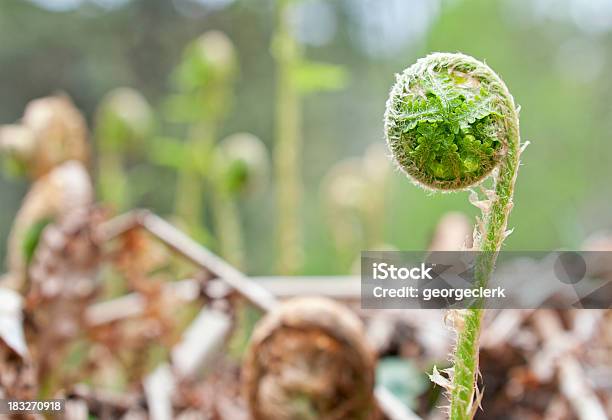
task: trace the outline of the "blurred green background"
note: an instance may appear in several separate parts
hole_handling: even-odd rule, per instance
[[[395,74],[431,51],[460,51],[484,60],[503,77],[521,108],[522,139],[532,142],[523,156],[510,223],[515,229],[504,245],[507,250],[541,250],[577,247],[589,235],[612,227],[612,143],[609,138],[612,130],[612,1],[570,0],[296,0],[287,5],[288,28],[308,59],[337,66],[314,72],[313,78],[328,77],[332,88],[303,95],[302,122],[303,150],[301,156],[304,193],[300,218],[304,233],[304,274],[348,273],[352,257],[339,259],[321,186],[327,172],[344,158],[363,156],[369,145],[383,142],[382,114]],[[272,151],[274,144],[276,69],[270,46],[276,24],[274,0],[3,0],[0,9],[0,124],[18,120],[29,100],[61,91],[68,93],[92,125],[99,102],[110,89],[125,85],[140,91],[156,110],[155,137],[183,137],[188,128],[167,118],[167,97],[177,90],[171,76],[181,60],[185,46],[211,28],[225,32],[235,45],[238,62],[237,78],[231,107],[219,127],[218,139],[243,130],[257,135]],[[461,210],[474,219],[479,211],[468,203],[467,193],[425,194],[394,170],[389,177],[385,203],[377,214],[384,243],[405,250],[424,248],[439,218],[449,210]],[[245,231],[248,273],[269,274],[276,270],[274,179],[262,194],[239,198],[237,204]],[[147,207],[166,217],[173,211],[177,172],[142,156],[128,158],[130,206]],[[3,174],[0,178],[0,255],[4,256],[10,227],[28,184],[24,179]],[[348,248],[355,251],[368,245],[358,240]]]

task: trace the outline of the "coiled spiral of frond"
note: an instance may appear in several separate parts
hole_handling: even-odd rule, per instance
[[[485,64],[467,55],[446,53],[433,53],[421,59],[398,75],[387,102],[385,116],[385,132],[388,145],[398,166],[417,183],[430,189],[441,190],[464,189],[476,184],[484,179],[502,162],[510,147],[514,149],[518,140],[518,120],[513,100],[502,80]]]

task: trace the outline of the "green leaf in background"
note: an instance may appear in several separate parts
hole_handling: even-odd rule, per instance
[[[319,62],[305,61],[298,66],[295,70],[295,79],[298,90],[303,94],[307,94],[316,92],[335,91],[343,89],[348,83],[349,75],[345,68],[341,66]]]
[[[417,366],[409,360],[398,357],[386,357],[379,361],[376,371],[376,383],[385,387],[402,402],[412,409],[416,409],[417,398],[428,389],[429,385],[428,379]]]

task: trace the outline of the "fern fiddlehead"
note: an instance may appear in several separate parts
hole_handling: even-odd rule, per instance
[[[99,104],[95,117],[94,136],[96,141],[98,161],[98,187],[100,195],[103,201],[111,203],[118,210],[124,210],[130,206],[133,193],[130,189],[129,175],[126,169],[126,155],[140,155],[143,151],[144,140],[150,136],[154,127],[154,115],[150,104],[142,94],[134,89],[126,87],[120,87],[108,92]]]
[[[266,147],[260,139],[249,133],[237,133],[225,138],[217,145],[212,174],[213,196],[212,204],[213,218],[221,255],[234,265],[238,267],[243,267],[245,262],[245,249],[238,202],[238,197],[262,191],[266,186],[269,176],[269,161]]]
[[[398,75],[387,102],[385,116],[385,132],[387,143],[398,166],[416,183],[428,189],[445,191],[469,189],[491,176],[493,180],[492,191],[487,193],[487,199],[478,204],[484,213],[475,233],[474,249],[481,252],[475,267],[475,287],[485,286],[495,264],[497,254],[505,237],[508,217],[512,207],[512,198],[521,149],[518,114],[513,98],[501,78],[484,63],[463,54],[435,53],[421,59]],[[483,310],[475,307],[462,312],[457,329],[457,345],[455,350],[453,382],[450,391],[450,419],[470,419],[475,413],[476,378],[478,367],[478,341]]]

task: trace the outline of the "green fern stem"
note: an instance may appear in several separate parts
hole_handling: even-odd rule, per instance
[[[509,131],[509,139],[506,157],[501,163],[498,174],[495,179],[494,195],[490,209],[483,214],[483,223],[481,236],[477,245],[481,251],[476,262],[475,273],[475,287],[485,287],[494,268],[498,252],[506,235],[507,222],[513,204],[512,200],[515,181],[519,166],[520,140],[518,129],[518,116],[511,101],[512,107],[508,109],[513,111],[512,124]],[[454,369],[453,388],[451,392],[451,405],[450,418],[459,420],[473,417],[475,407],[473,407],[476,376],[478,369],[478,350],[479,336],[483,311],[478,308],[467,309],[463,322],[463,328],[459,330],[454,360]]]
[[[482,220],[475,233],[474,249],[480,251],[475,264],[475,287],[485,286],[494,268],[498,252],[507,234],[506,227],[511,208],[515,181],[518,171],[521,148],[518,115],[512,96],[499,76],[485,64],[463,54],[435,53],[419,60],[397,77],[397,81],[391,91],[385,114],[385,132],[388,145],[399,167],[415,182],[424,188],[436,190],[464,190],[480,183],[492,175],[493,186],[479,206],[483,210]],[[458,335],[454,358],[454,373],[450,396],[450,418],[454,420],[471,419],[475,413],[476,376],[478,369],[478,346],[482,317],[481,301],[459,316],[456,327]]]
[[[301,102],[296,80],[295,72],[301,60],[301,48],[291,34],[286,14],[291,0],[280,0],[277,5],[277,29],[271,46],[276,63],[277,72],[276,95],[276,117],[274,158],[276,186],[276,197],[278,213],[277,234],[279,257],[278,263],[281,274],[294,274],[299,271],[301,264],[301,233],[299,211],[301,203],[302,190],[300,156],[302,148],[301,127]]]
[[[239,269],[244,269],[244,241],[239,211],[233,198],[227,192],[217,188],[215,200],[212,200],[215,231],[218,242],[218,248],[220,253],[226,260]]]
[[[204,197],[205,193],[203,183],[210,169],[210,156],[214,141],[217,121],[197,124],[192,128],[186,146],[190,153],[187,156],[187,160],[179,170],[178,175],[175,202],[175,213],[190,231],[198,240],[206,243],[209,239],[209,233],[204,222],[204,212],[205,206]]]
[[[125,211],[128,199],[128,193],[127,175],[124,170],[122,157],[119,152],[105,150],[99,152],[98,167],[98,186],[100,195],[102,200],[115,206],[115,211]]]

